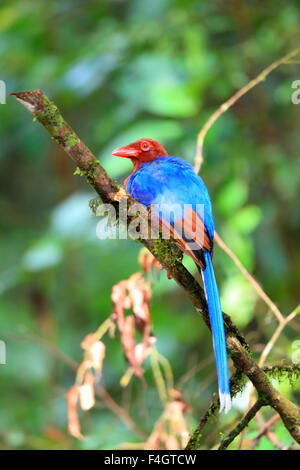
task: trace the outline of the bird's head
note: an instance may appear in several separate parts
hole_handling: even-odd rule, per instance
[[[145,139],[140,139],[126,146],[115,149],[112,153],[112,155],[129,158],[132,160],[134,166],[134,170],[138,169],[142,163],[148,162],[153,160],[159,157],[167,156],[167,152],[161,144],[156,141],[152,139]]]

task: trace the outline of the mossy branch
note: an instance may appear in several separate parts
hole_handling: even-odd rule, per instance
[[[14,93],[12,95],[33,114],[34,118],[42,124],[54,139],[74,161],[77,167],[104,202],[109,202],[118,207],[118,189],[99,162],[61,115],[56,105],[49,100],[40,90]],[[236,368],[241,371],[250,379],[257,391],[260,400],[274,408],[280,415],[286,427],[297,442],[300,443],[300,409],[282,395],[273,387],[265,373],[252,358],[249,348],[243,336],[228,316],[224,314],[224,319],[228,352]],[[140,240],[171,275],[188,296],[197,311],[202,317],[206,324],[210,328],[207,306],[204,291],[195,279],[179,260],[175,253],[169,240],[148,240]],[[193,440],[198,446],[197,428],[193,434]]]
[[[299,385],[300,377],[300,363],[298,364],[282,364],[270,366],[264,366],[263,369],[266,374],[271,378],[276,379],[279,381],[286,380],[286,378],[289,382],[291,387],[294,387],[297,382]]]
[[[197,427],[194,431],[187,444],[185,450],[194,450],[199,448],[200,444],[201,434],[202,430],[207,423],[216,415],[219,409],[219,401],[216,397],[216,399],[212,401],[208,409],[202,417]],[[231,397],[235,397],[237,394],[242,392],[247,382],[246,377],[241,370],[237,370],[230,379],[230,383]]]

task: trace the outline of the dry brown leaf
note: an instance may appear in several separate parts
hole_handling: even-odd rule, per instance
[[[139,273],[135,273],[129,278],[127,287],[128,289],[132,304],[133,311],[136,316],[137,317],[149,325],[150,319],[150,309],[151,291],[145,281],[144,277]]]
[[[94,377],[92,373],[88,372],[85,375],[84,383],[79,387],[79,391],[80,405],[83,410],[87,410],[91,409],[94,405],[95,404],[94,383]]]
[[[167,403],[164,412],[156,423],[154,429],[145,444],[145,449],[156,449],[177,450],[186,446],[189,436],[188,429],[185,421],[184,414],[189,408],[189,407],[183,400],[179,391],[174,389],[169,394],[175,399],[172,401]]]
[[[153,343],[153,337],[150,333],[151,329],[150,318],[150,306],[151,292],[150,288],[146,283],[141,273],[134,273],[127,281],[123,280],[118,283],[113,287],[111,297],[114,304],[114,312],[111,318],[117,323],[125,356],[132,367],[135,374],[142,379],[142,372],[139,366],[141,365],[149,354]],[[137,345],[135,343],[135,326],[142,332],[142,342]],[[125,315],[124,311],[130,308],[132,308],[134,315]]]
[[[135,354],[137,361],[139,364],[143,364],[145,360],[150,354],[151,353],[153,344],[156,342],[156,338],[154,336],[150,336],[148,342],[146,343],[145,341],[141,343],[138,343],[135,347]]]
[[[92,367],[97,370],[102,370],[103,361],[105,356],[105,349],[106,351],[105,344],[101,341],[96,339],[95,334],[88,334],[81,343],[81,347],[86,351],[85,360],[87,363],[87,368]]]
[[[161,446],[161,437],[164,431],[164,425],[162,421],[158,421],[156,424],[154,429],[145,444],[145,450],[160,450]]]
[[[158,261],[147,248],[143,247],[139,252],[138,261],[142,268],[144,272],[145,273],[149,273],[151,270],[151,268],[154,268],[157,276],[159,277],[162,267],[160,263]]]
[[[95,341],[91,346],[88,351],[90,356],[91,364],[92,362],[92,367],[97,370],[101,370],[102,368],[103,362],[105,355],[105,349],[106,351],[105,344],[101,341]]]
[[[133,368],[135,374],[140,378],[142,377],[142,373],[137,360],[135,352],[135,331],[134,327],[135,323],[134,318],[131,314],[130,316],[125,317],[123,329],[121,333],[121,339],[124,350],[125,355],[128,361]]]
[[[183,431],[184,432],[185,432],[187,428],[186,427],[185,420],[183,414],[183,410],[185,405],[181,402],[177,401],[172,401],[174,402],[169,403],[168,407],[166,411],[166,419],[168,419],[171,425],[172,431],[175,435],[181,435]]]
[[[180,446],[178,441],[174,435],[172,435],[168,434],[170,435],[165,435],[163,441],[164,439],[165,449],[168,450],[180,450]]]
[[[80,424],[77,411],[77,404],[79,396],[79,391],[78,387],[74,385],[68,390],[67,394],[68,420],[68,429],[71,435],[79,439],[84,439],[84,437],[81,432]]]
[[[89,334],[85,336],[85,337],[82,341],[80,345],[82,349],[87,350],[88,350],[95,341],[96,339],[94,334]]]

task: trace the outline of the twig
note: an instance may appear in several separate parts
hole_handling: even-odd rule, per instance
[[[177,382],[177,387],[181,387],[184,383],[189,381],[198,372],[209,364],[213,362],[214,358],[213,355],[209,355],[198,364],[195,365],[182,375]]]
[[[265,435],[268,440],[272,443],[274,447],[279,449],[282,450],[286,450],[288,449],[286,445],[281,442],[277,437],[275,433],[271,430],[271,426],[281,417],[277,414],[276,414],[266,423],[264,422],[262,417],[259,417],[260,413],[258,412],[256,416],[257,421],[260,423],[260,428],[265,430],[264,431],[259,438],[258,441],[262,435]],[[253,447],[253,440],[249,449],[254,450],[254,447],[258,444],[256,443],[255,442]]]
[[[119,405],[118,405],[105,388],[100,385],[95,385],[95,391],[101,398],[104,402],[108,409],[110,409],[126,426],[129,429],[137,436],[144,441],[147,437],[146,433],[138,428],[135,423],[129,415],[127,411]]]
[[[261,354],[258,364],[260,367],[264,365],[266,359],[273,347],[278,338],[285,327],[300,311],[300,303],[286,318],[282,318],[277,328]]]
[[[276,329],[272,336],[264,348],[262,352],[258,362],[258,366],[261,367],[263,366],[267,358],[281,334],[283,330],[289,322],[293,320],[295,317],[300,311],[300,303],[287,317],[283,317],[279,320],[279,324]],[[253,390],[253,386],[249,394],[249,404],[251,401],[252,394]]]
[[[219,409],[219,407],[218,400],[214,400],[210,405],[207,411],[205,412],[196,428],[193,432],[189,440],[185,449],[186,450],[196,450],[199,448],[200,444],[200,440],[202,436],[201,432],[204,427],[212,417],[216,414]]]
[[[216,231],[214,234],[214,239],[218,244],[223,251],[232,259],[242,273],[249,281],[252,285],[258,294],[264,301],[272,311],[280,323],[284,318],[282,314],[276,305],[268,296],[257,281],[254,278],[247,270],[238,258],[225,243]]]
[[[273,431],[269,430],[268,432],[267,430],[266,436],[269,440],[274,446],[275,447],[281,450],[288,450],[286,445],[284,444],[280,441],[279,440],[276,435]]]
[[[254,450],[255,446],[257,445],[261,437],[268,432],[275,422],[280,418],[279,414],[274,414],[263,426],[259,431],[255,438],[253,440],[251,444],[251,450]]]
[[[238,91],[225,102],[212,114],[208,120],[204,125],[199,133],[197,137],[197,141],[195,161],[195,169],[198,173],[200,169],[203,162],[203,146],[206,135],[212,126],[220,116],[224,113],[233,105],[243,96],[253,88],[260,83],[275,69],[282,64],[288,62],[289,60],[300,52],[300,48],[294,50],[280,59],[274,62],[263,70],[258,76],[253,79]]]
[[[165,378],[166,382],[166,387],[169,393],[174,387],[174,378],[172,369],[170,364],[168,360],[162,354],[158,353],[158,359],[164,371]]]
[[[150,360],[154,378],[155,379],[156,387],[161,401],[164,405],[167,402],[168,398],[168,392],[166,384],[162,373],[159,364],[159,357],[157,349],[153,346],[150,356]]]
[[[256,413],[260,410],[263,405],[264,407],[264,402],[260,399],[255,402],[255,403],[247,413],[243,420],[222,440],[218,450],[225,450],[238,435],[247,427],[251,420],[255,417]]]

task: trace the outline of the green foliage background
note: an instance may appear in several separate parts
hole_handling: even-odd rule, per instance
[[[11,0],[0,3],[0,78],[6,82],[8,92],[40,88],[58,104],[64,115],[115,180],[121,183],[130,170],[130,162],[110,156],[112,149],[140,137],[150,137],[161,141],[170,153],[193,161],[197,133],[211,113],[223,102],[267,65],[300,44],[299,21],[300,14],[298,1],[229,1],[155,0],[111,1],[81,0],[55,1]],[[110,291],[113,285],[138,270],[137,257],[140,246],[129,240],[97,240],[96,221],[88,207],[88,201],[95,196],[81,177],[73,175],[74,167],[39,124],[33,123],[28,112],[8,96],[6,105],[0,105],[0,247],[0,336],[7,344],[7,366],[0,365],[0,448],[111,448],[123,442],[137,442],[138,438],[102,405],[80,415],[85,441],[74,440],[67,434],[65,392],[74,382],[74,372],[30,336],[44,337],[76,361],[81,359],[80,341],[111,313]],[[300,106],[291,104],[292,82],[300,77],[299,64],[288,64],[277,70],[221,118],[209,133],[205,145],[205,162],[200,172],[211,192],[217,230],[284,313],[289,313],[299,301],[300,258],[299,253],[299,192]],[[188,370],[212,354],[211,336],[182,293],[163,273],[153,289],[152,315],[158,350],[170,360],[177,383]],[[244,331],[257,356],[276,327],[277,322],[229,258],[216,246],[214,260],[224,309]],[[135,378],[125,390],[118,384],[126,364],[118,338],[108,341],[103,383],[118,402],[128,409],[138,426],[148,434],[162,411],[148,361],[146,370],[147,390]],[[187,382],[179,382],[178,386],[193,409],[187,419],[192,428],[206,408],[216,387],[214,359]],[[203,448],[211,448],[234,417],[238,418],[246,402],[240,399],[229,416],[223,416],[208,428],[203,438]],[[287,327],[268,360],[269,364],[292,360],[293,342],[299,335],[299,330]],[[285,394],[296,401],[297,394],[284,379],[279,385]],[[292,440],[278,421],[277,434],[288,446]],[[248,432],[254,437],[256,430],[254,422]],[[266,438],[259,448],[271,448]]]

